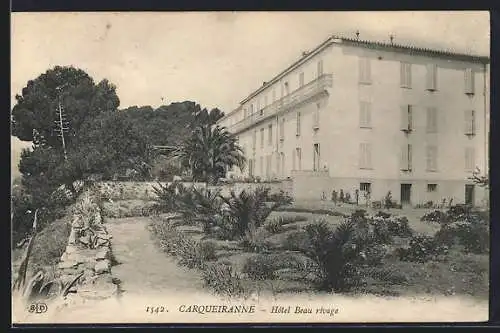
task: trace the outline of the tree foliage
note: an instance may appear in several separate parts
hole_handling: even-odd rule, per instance
[[[28,81],[27,86],[22,89],[22,95],[16,95],[17,102],[12,111],[12,135],[24,141],[32,141],[34,133],[38,134],[49,147],[61,148],[61,141],[55,128],[55,122],[58,118],[58,107],[60,102],[66,117],[68,130],[65,139],[68,147],[74,143],[80,128],[85,121],[105,112],[116,111],[119,105],[119,99],[117,95],[115,86],[105,80],[95,84],[93,79],[83,70],[72,67],[65,67],[55,66],[33,80]]]
[[[147,136],[136,127],[133,122],[120,112],[114,112],[112,113],[103,113],[93,120],[86,123],[82,127],[79,144],[71,153],[69,159],[76,164],[77,160],[80,162],[78,166],[80,175],[98,173],[109,179],[116,173],[124,173],[127,169],[140,170],[144,163],[148,163],[152,158]]]
[[[227,169],[236,166],[243,170],[246,162],[242,149],[237,142],[236,138],[232,136],[225,128],[217,126],[201,125],[193,129],[190,136],[183,142],[173,155],[181,161],[182,166],[190,170],[194,180],[207,182],[214,185],[220,178],[224,177]]]

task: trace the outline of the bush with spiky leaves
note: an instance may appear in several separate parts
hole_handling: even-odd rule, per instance
[[[221,197],[229,209],[229,214],[234,218],[230,220],[235,223],[234,228],[236,236],[245,238],[250,243],[254,243],[254,239],[257,229],[262,226],[269,215],[280,206],[290,203],[291,201],[288,197],[282,196],[270,196],[270,188],[258,187],[252,192],[244,190],[237,194],[232,190],[229,198]]]
[[[183,192],[185,188],[182,183],[177,182],[173,181],[175,182],[168,183],[164,185],[158,182],[158,186],[153,186],[153,190],[156,195],[156,199],[155,200],[157,204],[157,208],[161,211],[166,213],[175,211],[178,207],[177,202],[179,196],[179,192]]]
[[[306,226],[305,231],[301,237],[297,234],[295,246],[288,244],[291,249],[301,252],[315,263],[318,269],[319,288],[325,290],[344,291],[363,283],[361,268],[380,265],[386,253],[386,249],[365,220],[363,212],[358,212],[338,226],[335,230],[331,230],[326,222],[321,220]]]

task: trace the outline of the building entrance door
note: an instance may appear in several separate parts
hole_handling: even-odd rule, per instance
[[[475,186],[473,185],[465,185],[465,203],[468,205],[473,205],[474,203]]]
[[[411,184],[401,184],[401,204],[410,204],[411,202]]]

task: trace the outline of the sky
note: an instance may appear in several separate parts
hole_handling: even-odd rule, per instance
[[[173,102],[188,100],[194,101],[207,108],[217,107],[226,113],[236,108],[241,100],[300,57],[303,51],[312,49],[333,34],[353,37],[358,29],[361,39],[388,41],[390,34],[394,35],[396,43],[400,43],[479,55],[489,55],[489,13],[460,11],[448,12],[418,12],[176,12],[28,13],[11,13],[11,107],[15,102],[14,95],[19,94],[28,81],[57,65],[72,65],[86,71],[97,82],[106,78],[116,85],[121,107],[148,105],[155,107]],[[14,139],[11,145],[16,152],[21,145]]]

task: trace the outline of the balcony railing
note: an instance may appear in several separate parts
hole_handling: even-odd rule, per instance
[[[297,89],[262,109],[262,114],[259,109],[253,114],[242,120],[234,124],[228,128],[231,133],[235,134],[242,131],[248,127],[266,119],[275,116],[279,113],[284,112],[288,109],[313,97],[328,90],[326,89],[333,86],[333,78],[331,74],[325,74]]]

